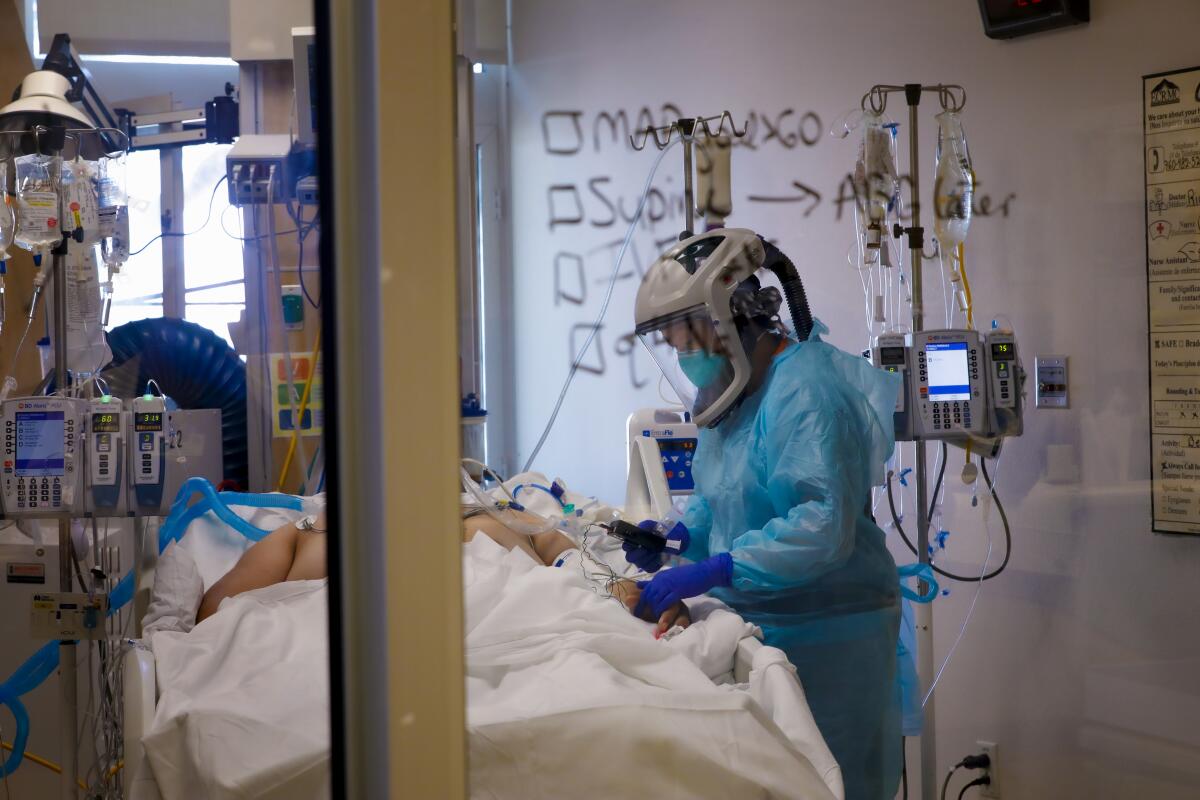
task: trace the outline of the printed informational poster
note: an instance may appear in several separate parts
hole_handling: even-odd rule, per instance
[[[1146,242],[1148,293],[1153,531],[1165,533],[1200,534],[1200,68],[1146,76],[1143,87],[1146,188]]]
[[[293,401],[296,410],[299,411],[306,383],[313,368],[312,360],[309,354],[293,354],[291,358],[292,375],[289,383],[287,358],[285,354],[270,354],[270,361],[273,432],[276,437],[291,436],[293,429]],[[300,433],[305,436],[321,434],[323,430],[323,377],[321,367],[318,362],[307,402],[301,415]]]

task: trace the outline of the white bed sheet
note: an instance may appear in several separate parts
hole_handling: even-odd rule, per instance
[[[154,652],[160,694],[152,727],[143,740],[147,762],[163,800],[245,798],[312,800],[329,797],[329,708],[326,580],[286,582],[224,600],[220,611],[188,632],[165,631],[153,634],[149,642]]]
[[[841,798],[840,772],[818,732],[791,667],[781,652],[765,646],[756,653],[748,686],[724,686],[738,641],[753,628],[713,600],[693,604],[698,623],[671,640],[654,641],[651,625],[632,618],[617,602],[598,596],[579,572],[538,566],[519,551],[510,553],[484,536],[464,546],[470,778],[471,794],[475,798],[612,797],[630,793],[668,797],[766,797]],[[186,633],[161,631],[152,637],[160,695],[153,725],[144,740],[148,768],[162,798],[324,798],[329,796],[328,663],[325,581],[285,583],[225,600],[220,612]],[[621,565],[619,548],[610,560]]]
[[[728,671],[738,643],[753,627],[721,607],[670,641],[654,640],[652,625],[634,618],[615,600],[602,598],[577,569],[539,567],[520,551],[508,551],[479,535],[464,548],[470,784],[472,798],[650,797],[685,798],[767,797],[772,798],[840,798],[841,774],[816,730],[802,691],[781,651],[764,647],[756,657],[748,686],[716,685],[711,678]]]

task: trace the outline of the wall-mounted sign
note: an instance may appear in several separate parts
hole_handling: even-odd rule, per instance
[[[1148,292],[1150,418],[1153,528],[1155,532],[1200,534],[1200,68],[1143,77],[1145,185],[1146,189],[1145,228]]]

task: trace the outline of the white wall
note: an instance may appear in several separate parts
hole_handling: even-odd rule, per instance
[[[598,152],[592,138],[597,112],[624,110],[632,122],[644,105],[658,118],[668,102],[689,114],[780,115],[793,133],[806,111],[820,116],[821,134],[875,82],[958,82],[969,90],[965,120],[975,168],[994,204],[1015,193],[1007,214],[976,219],[967,253],[981,321],[1003,311],[1017,327],[1027,367],[1038,352],[1071,356],[1072,408],[1028,411],[1025,436],[1007,447],[999,486],[1015,531],[1009,572],[984,587],[972,624],[938,689],[939,772],[954,763],[981,738],[999,742],[1004,797],[1194,798],[1200,785],[1200,734],[1193,722],[1200,707],[1200,540],[1155,536],[1150,530],[1141,104],[1142,74],[1200,64],[1196,43],[1200,6],[1190,0],[1094,1],[1090,26],[1003,43],[985,39],[976,4],[965,0],[796,2],[514,0],[511,100],[516,408],[519,457],[530,453],[570,362],[570,329],[596,315],[613,250],[600,249],[623,235],[623,224],[600,227],[609,210],[588,188],[590,178],[609,178],[600,191],[632,208],[655,152],[635,153],[603,132]],[[839,222],[833,200],[854,159],[854,144],[822,136],[815,144],[786,147],[760,132],[756,148],[734,150],[735,223],[776,238],[801,269],[814,311],[833,328],[832,342],[855,351],[864,345],[861,287],[844,257],[853,237],[848,203]],[[618,285],[601,338],[605,374],[580,373],[537,468],[613,501],[623,497],[623,419],[635,407],[656,404],[656,371],[640,347],[616,349],[619,337],[631,331],[636,271]],[[954,479],[946,510],[951,536],[944,564],[966,569],[984,557],[983,528],[961,484]],[[940,664],[964,618],[974,589],[954,586],[935,606],[935,644]],[[547,154],[541,123],[549,111],[581,111],[582,150],[574,155]],[[587,299],[577,306],[555,296],[555,253],[585,254]],[[586,217],[580,224],[549,224],[548,188],[575,184]],[[647,266],[661,241],[680,229],[678,217],[638,229],[633,266]],[[797,180],[822,194],[817,206],[748,202],[748,195],[787,195]],[[931,175],[934,102],[922,107],[922,177]],[[672,152],[654,185],[679,192],[679,150]],[[574,145],[572,116],[550,118],[555,147]],[[1078,470],[1048,476],[1046,453],[1057,445]],[[580,291],[573,267],[560,274],[567,293]],[[647,386],[631,386],[630,361]],[[904,122],[898,98],[889,111]]]

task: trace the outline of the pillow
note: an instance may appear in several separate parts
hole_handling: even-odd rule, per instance
[[[156,566],[152,598],[143,621],[143,636],[148,639],[153,632],[165,630],[187,632],[194,628],[196,615],[204,592],[202,579],[192,556],[176,542],[171,542],[160,556]]]

